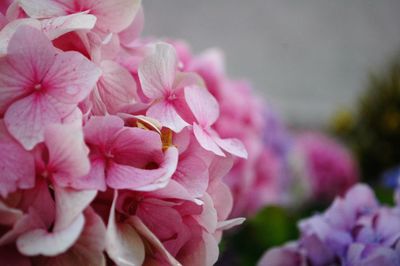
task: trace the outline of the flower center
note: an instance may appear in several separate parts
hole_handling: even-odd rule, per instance
[[[42,90],[43,86],[42,88],[42,84],[38,83],[39,84],[34,85],[34,89],[35,91],[39,91]]]

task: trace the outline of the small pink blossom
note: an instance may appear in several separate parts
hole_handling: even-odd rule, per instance
[[[54,123],[62,123],[65,118],[74,111],[80,101],[87,97],[100,75],[100,71],[90,62],[81,55],[74,52],[59,53],[42,33],[35,29],[28,27],[20,27],[10,41],[7,56],[0,59],[0,112],[4,113],[4,120],[8,130],[26,149],[30,150],[38,143],[44,141],[44,130],[47,125]]]

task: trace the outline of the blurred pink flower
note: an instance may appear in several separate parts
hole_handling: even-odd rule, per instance
[[[329,200],[333,198],[337,195],[343,195],[347,190],[350,187],[359,180],[357,164],[350,151],[341,144],[328,136],[314,132],[309,132],[307,133],[302,133],[295,138],[295,142],[296,147],[305,160],[307,182],[311,183],[313,197],[325,199]]]

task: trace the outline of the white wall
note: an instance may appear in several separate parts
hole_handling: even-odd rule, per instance
[[[229,72],[236,77],[245,77],[251,80],[259,92],[279,109],[286,118],[297,124],[324,125],[332,112],[342,106],[350,105],[365,83],[368,72],[387,61],[396,51],[400,51],[400,0],[212,0],[143,0],[146,18],[145,35],[176,37],[188,40],[196,52],[215,46],[225,49]]]

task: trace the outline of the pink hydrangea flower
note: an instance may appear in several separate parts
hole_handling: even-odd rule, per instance
[[[224,231],[243,222],[244,218],[228,219],[233,206],[233,197],[223,178],[231,168],[236,156],[244,158],[248,153],[238,139],[221,137],[214,128],[220,115],[218,102],[210,93],[201,77],[190,71],[185,72],[173,46],[150,39],[141,39],[140,34],[143,27],[143,13],[139,1],[123,0],[82,1],[78,0],[22,0],[0,3],[0,156],[0,261],[8,265],[72,265],[76,264],[99,265],[115,264],[120,265],[162,264],[183,265],[213,265],[218,259],[218,244]]]
[[[20,27],[13,36],[8,47],[8,55],[0,59],[0,112],[4,114],[4,120],[7,128],[11,135],[17,139],[26,149],[30,150],[38,143],[44,141],[44,128],[53,123],[60,123],[77,108],[77,104],[87,97],[100,75],[100,71],[89,61],[81,55],[75,52],[58,52],[44,34],[37,30],[29,27]]]
[[[349,151],[345,147],[334,140],[328,137],[318,133],[303,133],[296,137],[296,148],[302,155],[304,159],[309,183],[311,184],[313,197],[329,199],[334,198],[336,195],[345,193],[347,189],[357,182],[358,178],[358,169],[355,161]]]

